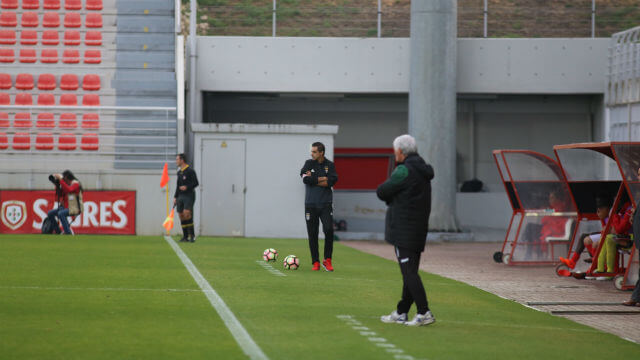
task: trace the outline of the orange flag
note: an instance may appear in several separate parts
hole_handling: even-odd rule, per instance
[[[163,227],[166,229],[167,233],[169,233],[173,227],[174,223],[174,210],[172,207],[171,211],[163,223]]]
[[[160,187],[162,188],[166,186],[169,182],[168,165],[168,163],[165,163],[164,166],[162,176],[160,182]]]

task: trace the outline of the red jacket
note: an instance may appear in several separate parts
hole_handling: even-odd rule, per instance
[[[540,233],[540,240],[544,243],[545,239],[550,236],[556,237],[565,235],[566,222],[570,220],[566,217],[560,216],[546,216],[541,219],[541,223],[542,227]]]
[[[61,197],[62,199],[63,205],[67,210],[68,208],[68,194],[74,193],[77,194],[80,192],[80,183],[77,181],[72,181],[70,185],[67,184],[63,178],[61,181],[60,179],[61,193]]]
[[[620,211],[611,217],[612,225],[615,234],[622,235],[628,235],[632,227],[631,220],[632,215],[633,217],[633,209],[630,203],[626,202],[622,207]]]

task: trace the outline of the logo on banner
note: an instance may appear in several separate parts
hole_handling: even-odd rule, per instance
[[[1,219],[4,225],[10,229],[15,230],[22,226],[25,222],[27,217],[27,208],[25,202],[19,201],[7,201],[2,204],[1,213]]]

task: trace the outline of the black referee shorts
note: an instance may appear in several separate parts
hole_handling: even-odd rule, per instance
[[[185,210],[189,210],[193,213],[193,208],[195,201],[195,191],[194,193],[188,194],[180,194],[177,199],[176,206],[178,213],[182,213]]]

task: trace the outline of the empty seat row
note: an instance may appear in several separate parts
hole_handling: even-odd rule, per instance
[[[63,44],[67,46],[77,46],[81,44],[81,35],[79,31],[75,30],[65,30],[63,37]],[[38,32],[34,30],[22,30],[20,36],[20,45],[38,45]],[[46,30],[42,32],[42,45],[60,45],[60,37],[57,30]],[[0,44],[7,45],[13,45],[17,43],[17,38],[16,31],[12,29],[4,29],[0,31]],[[85,45],[90,46],[98,46],[102,45],[102,33],[99,31],[87,31],[85,34]]]
[[[24,48],[19,50],[19,63],[36,63],[38,60],[36,49]],[[40,63],[59,63],[58,52],[56,49],[42,49],[40,53]],[[80,54],[79,50],[71,49],[63,50],[62,58],[62,62],[68,64],[76,64],[81,62]],[[83,61],[86,64],[100,64],[102,59],[100,50],[85,50]],[[12,63],[16,61],[14,49],[0,48],[0,63]]]
[[[15,88],[19,90],[29,90],[33,89],[35,85],[34,76],[28,73],[22,73],[15,76]],[[40,90],[53,90],[57,88],[56,76],[52,74],[40,74],[37,79],[37,88]],[[63,74],[60,78],[60,89],[65,90],[74,91],[79,88],[79,77],[75,74]],[[100,77],[95,74],[86,74],[82,79],[82,89],[86,91],[95,91],[100,90]],[[12,88],[13,84],[10,74],[0,73],[0,89],[6,90]]]
[[[52,129],[56,127],[55,120],[55,115],[52,113],[41,113],[37,115],[36,127],[39,128]],[[76,114],[72,113],[64,113],[60,115],[59,127],[62,129],[74,129],[78,126]],[[99,115],[95,113],[86,113],[88,114],[83,114],[81,127],[85,129],[96,129],[100,127],[99,122]],[[13,126],[15,128],[29,128],[33,125],[30,113],[16,113],[15,116]],[[0,112],[0,128],[7,128],[11,127],[8,114],[4,112]]]
[[[34,147],[38,150],[53,150],[55,141],[53,135],[49,133],[40,133],[36,135]],[[63,133],[58,136],[58,149],[67,151],[72,150],[76,150],[77,146],[77,142],[76,135],[71,133]],[[99,149],[99,139],[97,134],[93,133],[88,133],[81,136],[80,145],[80,149],[88,151],[95,151]],[[13,136],[12,149],[17,150],[31,150],[31,136],[27,133],[15,133]],[[9,148],[9,141],[7,133],[0,132],[0,150],[5,150]]]
[[[82,26],[82,21],[81,14],[73,12],[64,14],[63,26],[69,28],[78,28]],[[20,23],[22,27],[39,27],[39,15],[35,12],[23,12]],[[16,12],[3,11],[5,12],[0,13],[0,26],[5,27],[16,27],[18,23]],[[42,18],[42,27],[60,27],[60,15],[56,12],[46,12]],[[85,16],[85,27],[90,28],[100,28],[103,26],[102,15],[99,13],[87,13]]]
[[[40,93],[37,98],[37,106],[55,106],[56,104],[54,95],[50,93]],[[61,106],[78,106],[77,96],[74,94],[60,94],[58,105]],[[18,93],[15,97],[14,105],[19,105],[24,106],[33,105],[33,99],[31,94],[27,93]],[[100,104],[99,96],[94,94],[85,94],[82,98],[82,106],[99,106]],[[0,93],[0,105],[11,105],[10,95],[5,93]]]
[[[64,0],[64,9],[69,10],[82,10],[82,0]],[[102,10],[103,6],[103,0],[86,0],[85,7],[86,10]],[[57,10],[61,8],[61,0],[43,0],[43,8],[49,10]],[[39,9],[40,5],[40,0],[22,0],[22,9]],[[1,0],[1,8],[6,9],[17,9],[19,4],[19,0]]]
[[[55,115],[52,113],[41,113],[37,115],[36,127],[39,128],[52,129],[56,127],[55,120]],[[75,113],[61,113],[58,126],[62,129],[76,129],[78,126],[77,118]],[[97,129],[100,127],[99,120],[99,115],[96,113],[87,113],[82,116],[81,127],[85,129]],[[29,128],[32,126],[31,115],[30,113],[16,113],[14,119],[13,128]],[[0,112],[0,128],[8,128],[12,126],[9,119],[9,114],[5,112]]]

